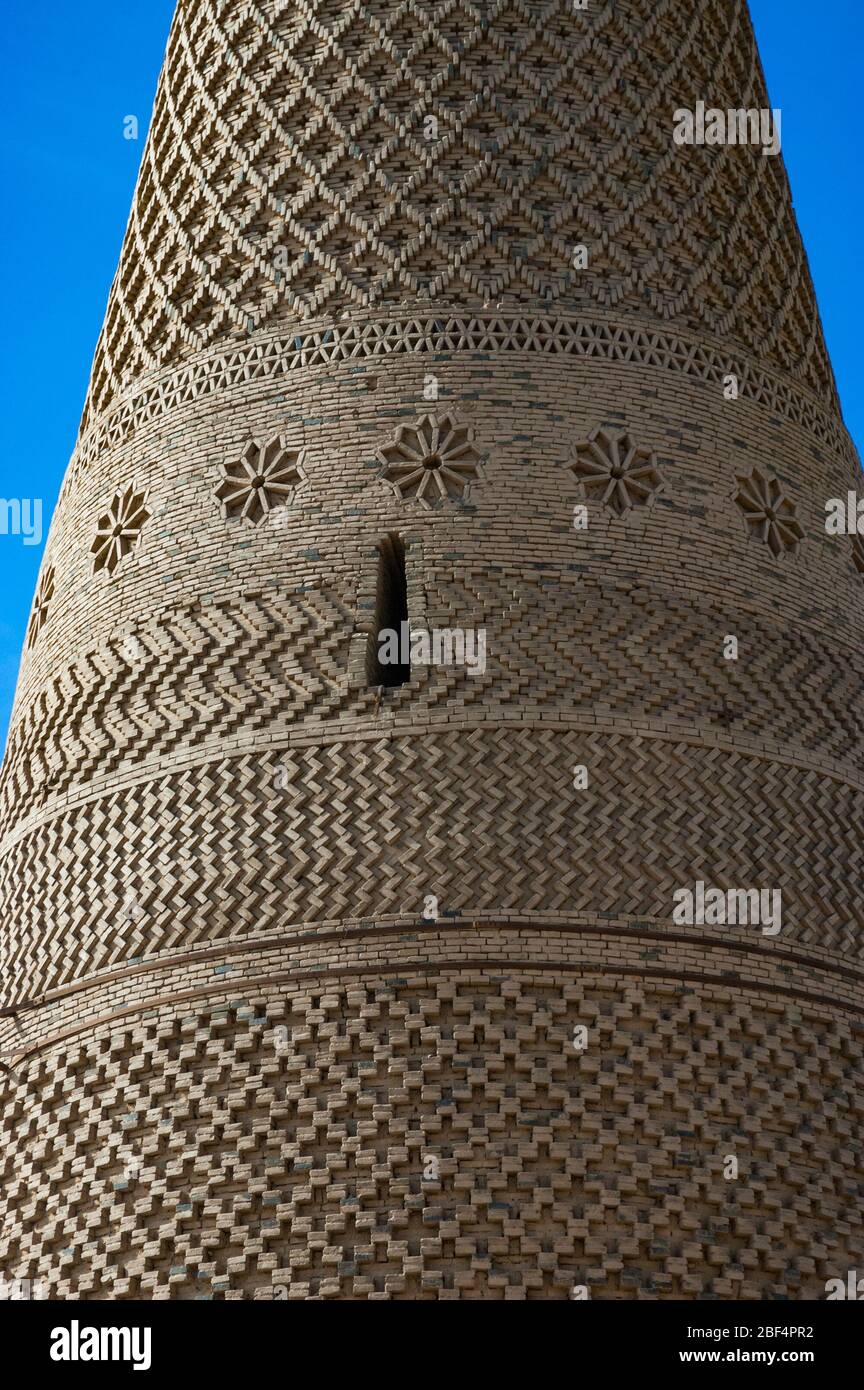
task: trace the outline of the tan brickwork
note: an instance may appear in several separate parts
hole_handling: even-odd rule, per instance
[[[501,975],[466,969],[389,980],[365,976],[168,1006],[40,1052],[5,1103],[24,1152],[3,1183],[21,1219],[4,1252],[21,1277],[46,1278],[48,1296],[70,1298],[569,1298],[574,1286],[618,1298],[819,1296],[830,1273],[854,1258],[848,1178],[863,1117],[856,1068],[861,1039],[841,1011],[795,1007],[755,994],[624,981],[516,976],[503,966]],[[721,1172],[730,1152],[742,1164],[734,1201]],[[579,1055],[571,1045],[574,1024],[586,1025],[591,1045]]]
[[[46,543],[0,782],[0,1099],[0,1276],[36,1279],[59,1298],[568,1299],[821,1298],[826,1280],[863,1267],[864,575],[860,539],[825,534],[825,502],[862,488],[859,460],[842,422],[782,162],[750,147],[676,148],[671,113],[694,102],[764,107],[768,101],[745,3],[686,0],[448,4],[180,0],[77,445]],[[410,628],[485,629],[486,671],[414,666],[404,686],[369,686],[382,540],[403,543]],[[673,893],[701,881],[722,888],[782,890],[782,931],[673,922]]]

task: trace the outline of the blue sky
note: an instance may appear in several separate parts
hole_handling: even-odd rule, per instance
[[[19,536],[0,536],[0,746],[5,737],[23,639],[49,519],[76,436],[94,348],[119,253],[175,0],[148,0],[143,4],[118,4],[116,0],[42,0],[39,5],[13,0],[4,17],[7,59],[0,126],[0,161],[7,204],[0,222],[1,262],[7,329],[2,338],[2,377],[9,393],[1,414],[0,497],[42,497],[44,514],[42,545],[25,546]],[[864,50],[864,0],[750,0],[773,105],[783,108],[783,149],[847,422],[861,452],[864,441],[864,397],[856,336],[864,316],[860,251],[864,209],[860,131],[860,56]],[[136,142],[123,139],[124,117],[137,115],[141,138]]]

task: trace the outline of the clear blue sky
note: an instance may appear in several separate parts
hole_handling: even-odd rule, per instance
[[[0,747],[5,737],[22,643],[49,519],[75,439],[95,344],[119,253],[175,0],[123,4],[115,0],[10,0],[3,19],[7,53],[0,128],[1,185],[8,199],[0,225],[2,275],[7,328],[2,340],[2,380],[7,388],[0,454],[0,497],[42,497],[44,512],[42,545],[24,546],[20,537],[0,536]],[[783,108],[783,149],[847,422],[860,450],[864,441],[864,398],[857,335],[864,317],[861,260],[864,203],[860,136],[864,0],[750,0],[773,105]],[[141,137],[137,142],[122,139],[123,119],[132,113],[140,119]]]

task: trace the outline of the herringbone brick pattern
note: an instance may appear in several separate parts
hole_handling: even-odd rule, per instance
[[[864,933],[860,885],[864,876],[864,791],[802,768],[687,743],[549,729],[504,728],[454,731],[255,752],[178,770],[82,803],[17,840],[3,858],[0,889],[16,927],[4,958],[4,988],[12,998],[26,997],[109,964],[163,950],[281,929],[295,922],[420,912],[425,894],[434,892],[443,907],[469,914],[586,912],[669,918],[675,888],[697,879],[723,886],[772,884],[784,893],[784,939],[829,946],[840,956],[861,957]],[[571,790],[571,768],[579,762],[592,768],[592,785],[578,796]]]
[[[720,605],[620,589],[566,575],[547,575],[543,583],[504,566],[498,575],[462,566],[459,571],[426,569],[426,611],[439,626],[485,626],[490,656],[486,673],[469,677],[464,669],[416,668],[410,686],[391,696],[388,708],[415,722],[436,714],[478,711],[491,701],[504,714],[530,699],[533,708],[590,720],[599,707],[621,721],[671,719],[761,745],[766,742],[843,771],[860,766],[864,747],[864,660],[852,649],[839,657],[828,636],[806,629],[791,633],[757,613],[736,614],[735,631],[748,656],[745,665],[717,661],[718,633],[728,619]],[[296,726],[371,715],[376,693],[350,685],[350,648],[358,617],[356,608],[330,586],[303,594],[190,607],[161,614],[56,673],[12,727],[0,781],[0,828],[7,833],[37,808],[57,805],[75,788],[150,767],[168,754],[193,754],[200,746],[239,736],[283,735]]]

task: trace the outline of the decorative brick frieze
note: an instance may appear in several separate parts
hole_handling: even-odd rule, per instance
[[[513,969],[503,963],[493,975],[487,965],[335,975],[264,987],[214,978],[179,1006],[169,1001],[33,1053],[0,1077],[4,1098],[2,1125],[19,1160],[3,1169],[3,1206],[18,1218],[4,1228],[3,1257],[19,1276],[43,1279],[48,1297],[63,1299],[568,1299],[574,1283],[589,1283],[592,1298],[818,1299],[834,1270],[855,1267],[861,1250],[848,1219],[850,1176],[832,1172],[830,1154],[850,1151],[864,1115],[855,1071],[862,1031],[843,1011],[725,985],[632,977],[610,985],[602,973]],[[740,1211],[721,1172],[730,1146],[739,1154],[746,1185]],[[803,1092],[820,1095],[804,1129],[792,1100]],[[585,1026],[596,1045],[580,1053],[572,1045],[574,1025]],[[689,1227],[694,1211],[711,1228],[709,1261],[700,1226]],[[614,1116],[615,1132],[598,1122],[601,1107]],[[604,1174],[611,1161],[622,1180],[613,1188]],[[682,1101],[695,1089],[698,1108]]]
[[[75,449],[61,498],[100,452],[120,443],[176,406],[238,391],[248,394],[249,387],[272,379],[278,381],[297,372],[408,355],[423,365],[432,357],[487,353],[495,361],[503,354],[565,357],[587,362],[623,363],[668,372],[721,391],[728,375],[735,375],[740,397],[792,421],[849,462],[853,471],[859,467],[855,448],[839,417],[802,388],[742,356],[740,345],[715,343],[657,328],[599,316],[584,319],[555,316],[470,315],[443,306],[434,316],[413,318],[349,316],[347,323],[305,327],[289,337],[264,336],[217,354],[197,354],[187,365],[173,372],[155,371],[146,388],[124,393],[116,405],[90,423]]]

